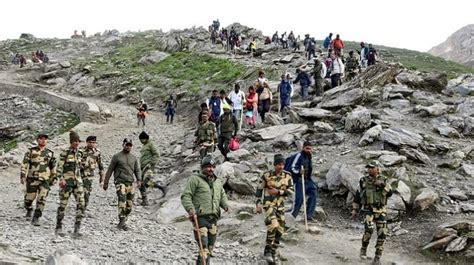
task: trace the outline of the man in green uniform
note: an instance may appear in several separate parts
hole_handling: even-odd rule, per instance
[[[134,175],[136,179],[136,186],[140,188],[142,179],[140,166],[138,160],[131,152],[133,144],[131,139],[125,138],[123,141],[123,150],[113,156],[110,163],[104,179],[103,188],[106,191],[108,187],[109,180],[113,172],[114,175],[114,182],[118,199],[118,203],[119,223],[117,228],[125,231],[128,230],[126,223],[128,215],[131,213],[133,204],[134,194]],[[102,179],[100,181],[102,184]]]
[[[232,137],[236,137],[238,129],[238,123],[236,117],[232,114],[230,105],[226,103],[223,103],[223,107],[224,113],[219,117],[218,122],[219,133],[218,142],[218,147],[221,153],[224,157],[225,161],[228,161],[227,155],[230,151],[228,147]]]
[[[323,62],[321,62],[318,58],[314,58],[314,67],[312,71],[312,74],[315,81],[315,86],[314,84],[316,96],[322,96],[323,92],[323,81],[326,75],[326,67]]]
[[[367,259],[367,250],[374,228],[374,222],[375,222],[377,233],[377,241],[375,247],[375,256],[373,264],[381,264],[380,261],[383,251],[383,247],[387,234],[387,222],[385,218],[386,212],[387,199],[391,196],[392,190],[389,183],[387,183],[387,178],[381,175],[380,176],[379,162],[371,159],[366,166],[368,170],[368,174],[359,180],[359,188],[356,193],[353,204],[352,216],[353,220],[356,220],[360,209],[365,216],[364,223],[365,231],[362,240],[362,245],[360,253],[361,259]]]
[[[139,140],[144,145],[140,151],[140,164],[142,175],[142,179],[143,181],[139,189],[141,194],[142,201],[141,206],[148,206],[147,188],[152,187],[156,187],[162,191],[164,197],[166,193],[166,187],[161,185],[157,182],[152,180],[154,173],[155,167],[157,163],[160,156],[159,153],[151,140],[149,136],[146,132],[142,131],[139,136]]]
[[[198,127],[195,133],[196,140],[195,143],[199,149],[200,155],[201,160],[208,154],[212,153],[217,143],[217,135],[216,128],[215,124],[209,121],[209,116],[208,112],[203,112],[201,116],[202,117],[202,121]]]
[[[71,131],[69,136],[70,140],[70,147],[63,151],[60,155],[57,170],[59,181],[60,190],[59,195],[60,200],[57,215],[56,234],[62,234],[62,220],[63,220],[70,195],[73,194],[76,201],[76,217],[74,229],[74,234],[79,235],[80,228],[84,213],[84,190],[82,177],[81,173],[84,169],[83,157],[82,153],[79,149],[80,139],[79,135],[75,132]]]
[[[92,191],[92,188],[95,170],[98,166],[99,170],[99,174],[100,178],[104,178],[104,167],[102,162],[101,153],[99,149],[97,149],[97,136],[89,136],[86,140],[87,146],[81,149],[82,154],[83,152],[84,166],[83,182],[84,188],[84,193],[85,209],[87,209],[89,202],[90,195]]]
[[[181,201],[184,208],[188,213],[191,220],[197,219],[199,228],[194,227],[194,234],[197,242],[201,236],[202,245],[203,249],[199,253],[197,260],[197,264],[202,264],[205,259],[205,264],[209,264],[210,257],[216,241],[217,233],[217,221],[220,217],[221,213],[220,208],[227,212],[229,211],[226,194],[221,182],[214,173],[215,169],[215,162],[209,154],[201,161],[201,173],[194,174],[190,177],[183,193],[181,197]]]
[[[268,263],[275,263],[275,255],[281,238],[284,232],[285,222],[285,213],[284,200],[285,198],[294,194],[294,188],[291,174],[284,169],[285,158],[280,154],[276,154],[274,157],[274,170],[269,171],[264,173],[260,180],[256,193],[256,213],[262,213],[262,196],[263,198],[263,210],[265,210],[265,224],[267,227],[266,243],[264,251],[264,255]]]
[[[46,199],[50,189],[50,184],[55,185],[56,179],[56,160],[52,151],[47,148],[48,135],[44,134],[37,135],[37,146],[31,148],[25,153],[21,169],[20,181],[22,185],[26,184],[26,193],[24,197],[24,204],[27,211],[26,216],[27,218],[31,218],[33,210],[32,204],[36,198],[36,207],[32,221],[32,225],[39,226],[39,219],[42,215],[42,212],[45,206]]]
[[[352,79],[357,75],[360,70],[359,59],[354,56],[354,52],[351,50],[349,53],[349,58],[348,56],[346,64],[347,74],[347,80],[351,80]]]

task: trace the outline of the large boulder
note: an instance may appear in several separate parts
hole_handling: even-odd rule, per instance
[[[367,88],[378,87],[382,87],[386,85],[394,83],[395,78],[402,70],[401,65],[397,64],[391,64],[379,63],[369,67],[359,75],[356,81],[360,81],[360,86]]]
[[[331,111],[319,108],[301,108],[303,109],[299,109],[298,112],[299,116],[300,116],[306,119],[318,119],[329,118],[333,116],[332,112]]]
[[[407,85],[408,87],[428,90],[431,91],[441,92],[446,87],[448,82],[447,79],[447,75],[444,73],[417,74],[409,72],[402,72],[395,78],[399,83]]]
[[[387,203],[387,215],[389,220],[392,220],[399,216],[400,214],[401,213],[406,211],[406,207],[404,201],[400,195],[398,194],[394,194],[388,198]]]
[[[433,190],[428,188],[423,188],[425,189],[422,189],[420,194],[415,198],[414,203],[414,207],[419,210],[423,211],[427,209],[437,201],[439,197],[437,193]]]
[[[462,75],[455,79],[451,80],[448,81],[448,86],[444,92],[447,94],[451,95],[457,93],[461,95],[462,96],[474,96],[474,76],[471,74],[465,74],[467,75]]]
[[[87,263],[73,253],[60,249],[57,249],[53,254],[48,256],[46,259],[45,264],[48,265],[61,265],[65,264],[76,265],[86,265]]]
[[[217,167],[215,175],[225,184],[232,190],[239,194],[246,195],[254,195],[256,190],[249,178],[241,172],[234,167],[234,164],[229,162],[225,162]]]
[[[327,133],[335,131],[334,130],[334,128],[329,124],[325,122],[315,121],[313,124],[313,129],[317,132]]]
[[[414,110],[415,112],[419,112],[424,115],[427,116],[433,116],[435,117],[440,116],[445,114],[452,109],[448,106],[442,103],[436,103],[430,106],[423,106],[419,105],[415,106]]]
[[[366,97],[366,93],[363,89],[359,88],[354,88],[347,86],[343,85],[325,92],[323,95],[322,102],[317,106],[321,108],[332,109],[353,106],[363,103]]]
[[[401,197],[405,203],[410,203],[411,197],[411,190],[409,186],[405,184],[402,180],[399,180],[397,184],[397,186],[395,190]]]
[[[381,164],[385,166],[391,166],[395,165],[400,164],[406,161],[408,159],[404,156],[398,155],[383,155],[378,158],[378,159]]]
[[[288,134],[301,134],[308,130],[308,126],[305,124],[286,124],[284,125],[267,127],[253,131],[251,135],[248,137],[255,141],[265,141],[272,140],[283,135]]]
[[[426,154],[421,151],[420,150],[408,147],[404,147],[399,150],[400,154],[414,161],[423,163],[429,165],[433,164],[432,163],[430,159]]]
[[[458,105],[457,109],[456,111],[460,114],[466,116],[474,117],[474,98],[470,97],[468,98],[466,98],[464,102]]]
[[[395,146],[406,146],[417,147],[423,142],[423,138],[420,134],[401,128],[390,128],[382,131],[381,137],[383,141]]]
[[[368,109],[362,106],[358,106],[358,107],[348,114],[345,118],[345,131],[350,132],[359,132],[364,130],[370,126],[371,124],[371,115]]]
[[[235,151],[232,151],[228,153],[228,157],[231,162],[238,162],[251,156],[250,152],[245,149],[241,148]]]
[[[330,168],[326,175],[326,181],[329,190],[334,190],[332,191],[338,190],[342,187],[347,188],[350,192],[355,193],[359,185],[359,181],[364,175],[352,167],[346,164],[336,162]]]
[[[150,55],[142,57],[138,62],[139,64],[144,65],[154,64],[163,60],[167,57],[169,56],[169,54],[159,51],[153,51]]]
[[[469,164],[465,163],[463,163],[459,170],[459,173],[467,177],[474,178],[474,165]]]
[[[359,144],[361,146],[365,146],[379,139],[382,132],[382,127],[381,125],[377,125],[367,130],[359,141],[358,145]]]

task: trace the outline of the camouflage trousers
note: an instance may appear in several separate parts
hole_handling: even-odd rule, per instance
[[[347,74],[347,79],[348,81],[354,79],[357,75],[358,74],[357,70],[349,70]]]
[[[36,208],[34,214],[35,217],[41,217],[45,206],[46,199],[49,193],[50,185],[48,180],[42,180],[34,178],[27,178],[26,183],[26,193],[24,197],[24,205],[27,210],[32,210],[32,205],[34,200],[36,199]]]
[[[375,227],[377,232],[377,241],[375,247],[376,251],[375,252],[375,257],[381,257],[384,248],[384,244],[388,232],[387,223],[386,218],[385,220],[386,213],[384,209],[371,208],[371,209],[362,210],[365,212],[364,226],[365,228],[364,234],[362,238],[362,249],[366,250],[368,246]]]
[[[85,207],[84,198],[84,189],[83,185],[82,180],[75,180],[73,181],[68,181],[64,188],[60,190],[59,195],[60,200],[59,205],[57,212],[57,221],[60,222],[64,219],[65,211],[67,207],[70,196],[73,194],[75,198],[76,202],[76,222],[81,222],[84,216]]]
[[[275,207],[269,206],[271,207],[265,207],[265,224],[267,227],[266,243],[264,252],[267,253],[271,252],[271,253],[275,254],[278,247],[280,243],[280,240],[284,232],[285,222],[285,217],[284,206]]]
[[[201,237],[202,244],[206,261],[206,264],[209,264],[210,254],[211,256],[213,251],[217,236],[217,217],[212,215],[207,216],[198,216],[199,234]],[[197,259],[196,264],[203,264],[203,259],[201,251],[200,251]],[[199,244],[198,233],[196,227],[194,227],[194,235],[197,243]]]
[[[115,184],[118,200],[118,212],[119,218],[127,218],[127,216],[131,213],[133,204],[134,194],[134,188],[133,183],[117,183]]]
[[[83,177],[84,196],[84,198],[85,207],[86,209],[89,203],[90,195],[92,191],[93,181],[93,177]]]
[[[209,146],[205,146],[203,145],[199,147],[200,159],[202,160],[205,156],[214,152],[214,145],[212,144]]]
[[[154,185],[152,179],[154,173],[152,169],[149,168],[142,172],[142,177],[143,181],[141,184],[140,188],[139,188],[142,198],[146,198],[147,196],[147,188],[149,187],[153,187]]]

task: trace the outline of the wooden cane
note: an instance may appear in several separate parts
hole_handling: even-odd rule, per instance
[[[193,218],[194,224],[196,228],[197,234],[199,245],[200,250],[202,259],[202,264],[205,265],[206,265],[206,257],[202,243],[202,241],[199,229],[198,221],[196,215],[193,215]]]
[[[301,170],[302,182],[302,186],[303,200],[304,216],[305,228],[307,232],[309,230],[308,226],[307,217],[306,204],[305,187],[304,167],[302,166]]]

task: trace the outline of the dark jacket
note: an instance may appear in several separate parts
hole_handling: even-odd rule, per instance
[[[289,157],[285,160],[285,170],[291,173],[293,178],[294,182],[299,181],[301,181],[301,168],[304,167],[305,171],[304,170],[305,178],[310,178],[312,175],[312,158],[311,154],[309,155],[305,154],[304,151],[302,151]]]
[[[297,76],[295,80],[294,79],[294,83],[297,83],[299,81],[301,86],[303,87],[307,87],[311,85],[311,81],[309,75],[303,71],[301,71]]]
[[[112,158],[105,177],[105,183],[109,183],[108,182],[113,172],[114,176],[114,183],[134,183],[134,175],[137,180],[141,181],[141,171],[138,159],[132,154],[121,151],[113,156]]]
[[[219,130],[221,134],[224,133],[232,133],[233,131],[233,135],[237,135],[238,127],[238,123],[236,118],[230,111],[229,113],[225,113],[221,116],[219,117],[218,124]]]

